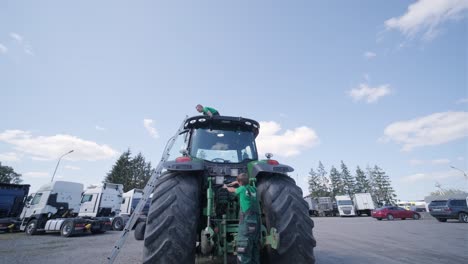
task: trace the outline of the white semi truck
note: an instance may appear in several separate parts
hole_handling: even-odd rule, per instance
[[[371,216],[371,212],[375,209],[375,206],[372,198],[370,193],[357,193],[353,195],[353,201],[355,209],[356,214],[360,216],[360,215],[365,214],[369,216]]]
[[[111,228],[111,220],[107,217],[98,217],[78,216],[83,190],[83,184],[79,183],[63,181],[55,181],[41,186],[30,203],[26,205],[21,214],[21,223],[20,230],[25,232],[29,235],[34,235],[46,232],[60,232],[62,236],[67,237],[77,234],[81,234],[89,231],[92,233],[103,233]]]
[[[353,203],[351,199],[348,195],[343,195],[339,196],[335,196],[335,199],[336,201],[339,214],[341,217],[346,216],[355,216],[355,209]]]
[[[121,209],[123,189],[123,184],[104,183],[101,185],[93,186],[89,186],[84,192],[81,199],[81,204],[79,214],[79,216],[88,217],[113,217],[119,215]]]

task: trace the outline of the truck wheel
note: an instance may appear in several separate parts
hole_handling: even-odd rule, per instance
[[[139,222],[136,226],[134,232],[134,236],[136,240],[143,240],[144,238],[146,223],[144,222]]]
[[[266,175],[259,179],[258,184],[258,192],[263,212],[265,216],[265,222],[267,230],[273,227],[276,228],[279,234],[279,247],[275,250],[267,246],[262,255],[263,262],[268,263],[308,263],[312,264],[315,263],[314,251],[313,250],[316,245],[316,241],[312,231],[314,224],[313,220],[308,215],[308,203],[303,199],[302,191],[295,183],[293,179],[284,175],[274,174]]]
[[[387,220],[391,220],[389,221],[394,220],[394,216],[392,214],[388,214],[387,216]]]
[[[150,209],[148,213],[144,238],[143,263],[195,263],[195,256],[197,233],[198,221],[201,210],[200,205],[200,181],[198,175],[179,172],[164,172],[156,182]]]
[[[459,222],[466,223],[468,223],[468,214],[463,212],[459,214]]]
[[[27,235],[37,235],[38,233],[37,229],[38,221],[36,219],[32,219],[27,225],[25,231]]]
[[[112,229],[118,231],[122,231],[124,227],[123,220],[121,217],[118,217],[114,218],[114,219],[112,223]]]
[[[61,232],[61,236],[65,237],[69,237],[73,234],[74,228],[74,223],[71,221],[66,221],[62,226],[60,232]]]

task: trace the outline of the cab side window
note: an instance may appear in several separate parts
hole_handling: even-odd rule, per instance
[[[42,193],[37,193],[34,197],[32,201],[31,200],[31,205],[34,205],[39,203],[41,199],[42,195]]]

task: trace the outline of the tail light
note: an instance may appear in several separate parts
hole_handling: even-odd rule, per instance
[[[176,163],[190,162],[191,160],[191,158],[186,156],[184,156],[176,158]]]
[[[445,208],[444,211],[449,212],[453,211],[452,210],[451,208]]]
[[[85,227],[85,224],[80,224],[78,223],[74,225],[76,226],[74,227],[78,228]]]
[[[267,163],[270,165],[279,165],[279,162],[277,160],[273,160],[269,159],[268,161],[267,159]]]

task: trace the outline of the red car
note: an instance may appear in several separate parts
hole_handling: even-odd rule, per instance
[[[381,220],[385,218],[388,220],[393,220],[396,218],[400,218],[403,220],[410,218],[415,220],[419,220],[420,218],[420,214],[416,212],[411,210],[407,210],[403,208],[395,206],[386,206],[372,211],[372,217],[378,219],[376,220]]]

